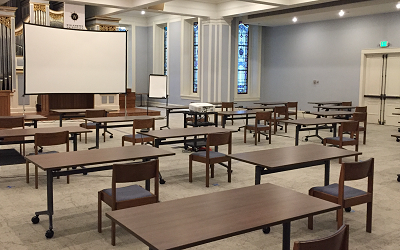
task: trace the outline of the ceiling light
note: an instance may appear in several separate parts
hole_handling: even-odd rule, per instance
[[[298,17],[293,17],[292,21],[295,23],[295,21],[296,23],[298,19],[296,18]]]
[[[340,17],[344,16],[345,12],[342,10],[340,10],[339,15]]]
[[[400,2],[396,4],[396,8],[399,9],[400,9]]]
[[[144,15],[146,13],[143,9],[141,12],[141,15]]]

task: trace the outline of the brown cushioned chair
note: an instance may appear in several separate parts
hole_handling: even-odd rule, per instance
[[[221,105],[221,110],[224,111],[229,111],[229,109],[232,111],[234,111],[234,102],[222,102]],[[232,126],[233,124],[233,119],[232,121]]]
[[[112,174],[112,187],[108,189],[104,189],[98,192],[98,232],[102,233],[102,202],[104,202],[111,207],[112,211],[126,208],[150,204],[159,202],[159,160],[153,160],[145,162],[124,164],[114,164]],[[117,188],[117,183],[123,183],[134,182],[153,179],[154,177],[154,189],[153,193],[145,189],[138,185],[131,185]],[[111,231],[111,244],[115,246],[115,222],[112,222]]]
[[[269,131],[269,144],[271,144],[271,128],[269,124],[271,124],[272,114],[272,112],[268,111],[270,112],[256,112],[255,124],[253,125],[246,125],[244,128],[244,143],[246,143],[247,130],[249,130],[254,131],[255,143],[256,146],[257,144],[257,136],[260,143],[260,138],[261,132]]]
[[[15,117],[7,116],[1,116],[0,119],[0,129],[23,128],[22,129],[26,128],[24,126],[24,117],[22,116]],[[14,137],[4,138],[3,140],[4,142],[11,141],[23,141],[24,139],[23,135],[22,137]],[[21,155],[25,155],[25,145],[26,144],[22,143],[20,145],[20,153]]]
[[[69,152],[69,132],[67,131],[60,131],[62,132],[42,133],[36,133],[34,137],[35,144],[34,147],[35,151],[34,155],[43,154],[58,153],[58,151],[55,151],[39,152],[38,148],[41,147],[60,145],[65,144],[66,148],[66,152]],[[35,164],[35,189],[38,189],[38,168]],[[29,183],[29,163],[30,162],[26,161],[26,182]],[[67,182],[69,185],[69,176],[67,176]],[[68,167],[67,170],[69,169]]]
[[[362,132],[363,132],[363,144],[366,144],[366,136],[367,118],[367,113],[365,112],[363,113],[354,113],[352,118],[351,119],[359,122],[359,131]]]
[[[332,235],[324,238],[312,240],[304,241],[296,241],[294,244],[293,250],[348,250],[349,248],[349,225],[346,224],[346,225],[341,226],[339,230]]]
[[[289,119],[294,119],[289,117],[291,116],[295,116],[296,121],[297,120],[298,104],[298,102],[288,102],[287,105],[288,111],[288,115]]]
[[[273,120],[274,126],[274,134],[276,134],[278,124],[280,121],[281,120],[287,120],[288,118],[288,107],[286,106],[276,106],[274,109],[274,116],[272,122]],[[287,123],[285,123],[285,133],[287,133]],[[284,127],[281,127],[281,131],[283,128]]]
[[[154,138],[152,137],[140,134],[136,134],[136,129],[150,129],[154,130],[155,128],[155,122],[154,118],[151,118],[147,119],[142,119],[134,120],[133,123],[133,133],[129,135],[124,135],[122,138],[122,146],[124,146],[124,142],[127,141],[134,143],[132,144],[139,143],[143,144],[146,142],[154,142]]]
[[[222,145],[228,145],[228,154],[232,153],[232,132],[226,132],[220,133],[208,134],[207,138],[206,147],[206,151],[201,151],[193,153],[189,155],[189,182],[192,182],[192,161],[202,162],[206,164],[206,187],[209,187],[209,175],[210,177],[209,170],[211,166],[211,178],[215,177],[214,176],[214,164],[225,162],[228,162],[227,170],[228,172],[228,182],[231,182],[231,159],[224,154],[219,152],[209,150],[213,145],[214,147]]]
[[[367,203],[366,230],[367,232],[371,233],[372,227],[372,211],[373,189],[374,159],[372,158],[363,162],[342,163],[341,168],[340,175],[338,184],[336,183],[326,186],[314,187],[309,190],[309,195],[331,202],[341,205],[341,209],[337,210],[337,224],[338,228],[342,226],[343,222],[343,208],[347,211],[351,211],[351,206]],[[343,185],[345,181],[359,180],[367,178],[368,185],[367,186],[367,191],[365,191],[347,186]],[[308,219],[308,225],[309,229],[313,229],[313,218],[311,215]]]
[[[355,146],[355,151],[359,152],[358,151],[359,139],[359,123],[356,121],[349,121],[345,122],[342,122],[340,126],[339,127],[339,136],[335,137],[331,137],[325,138],[323,140],[323,145],[326,146],[326,144],[330,144],[338,146],[341,148],[344,146],[353,145]],[[343,158],[339,158],[339,163],[341,163]],[[358,155],[356,155],[355,158],[356,162],[358,159]],[[349,137],[345,136],[345,133],[348,133]]]

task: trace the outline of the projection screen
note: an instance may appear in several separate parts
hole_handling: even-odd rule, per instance
[[[56,28],[29,24],[24,24],[24,37],[25,41],[24,52],[25,95],[38,94],[65,93],[82,93],[105,94],[125,93],[127,84],[126,76],[127,74],[127,32],[108,32],[77,30]]]

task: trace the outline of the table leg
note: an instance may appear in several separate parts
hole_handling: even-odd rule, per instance
[[[337,123],[333,123],[335,124],[332,124],[333,128],[333,137],[336,137],[337,125]]]
[[[326,160],[325,163],[325,171],[324,184],[325,186],[329,185],[330,171],[330,160]]]
[[[161,139],[155,139],[155,145],[153,145],[157,148],[159,148],[160,143]]]
[[[226,122],[226,120],[227,116],[225,115],[223,115],[222,118],[222,128],[225,128]]]
[[[96,148],[99,149],[99,137],[100,123],[96,123]]]
[[[73,145],[73,150],[76,151],[77,151],[77,133],[72,133]]]
[[[282,246],[282,250],[289,250],[291,249],[290,242],[290,230],[291,224],[290,226],[290,221],[288,222],[284,222],[283,225],[283,237]]]
[[[261,176],[261,172],[263,168],[264,167],[258,166],[256,166],[255,171],[255,185],[259,185],[260,184]]]
[[[162,130],[162,128],[168,128],[169,130],[169,119],[170,111],[167,107],[166,112],[166,125],[161,127],[160,126],[160,130]]]
[[[218,127],[218,113],[217,112],[215,113],[214,114],[215,127]]]
[[[34,119],[33,122],[34,128],[37,128],[37,120]]]
[[[59,126],[62,127],[62,122],[64,114],[62,113],[60,113],[59,118]]]
[[[298,146],[299,138],[299,133],[301,125],[297,124],[296,126],[295,139],[295,146]]]

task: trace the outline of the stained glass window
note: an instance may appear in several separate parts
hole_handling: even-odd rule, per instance
[[[194,22],[193,27],[193,93],[197,93],[198,79],[198,22]]]
[[[164,75],[167,75],[167,27],[164,27]]]
[[[238,36],[238,75],[237,88],[238,94],[247,94],[248,92],[248,59],[249,37],[249,25],[244,24],[241,22],[239,23]]]

